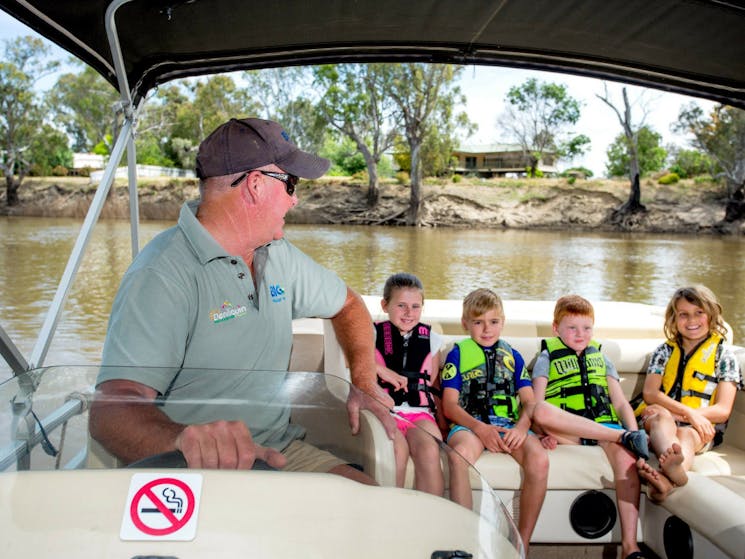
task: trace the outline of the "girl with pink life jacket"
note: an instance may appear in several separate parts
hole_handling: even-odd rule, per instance
[[[442,439],[436,416],[439,400],[439,351],[444,340],[428,325],[420,322],[424,298],[422,282],[415,276],[407,273],[398,273],[389,277],[385,284],[381,306],[389,319],[375,324],[376,338],[376,355],[378,382],[394,399],[398,430],[394,438],[397,485],[401,487],[405,484],[406,466],[410,456],[414,464],[414,488],[442,496],[444,489],[444,483],[439,454],[439,443]]]

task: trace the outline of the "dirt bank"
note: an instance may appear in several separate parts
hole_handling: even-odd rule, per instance
[[[720,222],[724,214],[724,202],[720,187],[706,183],[701,184],[685,181],[673,186],[662,186],[647,178],[642,185],[642,202],[648,211],[630,217],[620,224],[610,224],[611,213],[624,202],[628,195],[628,183],[624,181],[602,180],[579,180],[570,185],[566,179],[537,179],[531,180],[499,179],[455,183],[445,180],[427,182],[423,188],[422,221],[425,226],[440,227],[533,228],[671,233],[721,233]],[[317,182],[301,184],[298,191],[299,203],[287,216],[287,223],[322,224],[361,224],[402,225],[404,220],[410,193],[408,185],[382,184],[379,204],[373,210],[366,208],[366,186],[335,179],[323,179]],[[0,195],[0,213],[7,215],[83,217],[94,194],[94,187],[86,178],[61,178],[27,179],[20,191],[21,204],[13,208],[5,207],[4,192]],[[182,201],[198,196],[197,182],[192,179],[150,179],[139,185],[140,213],[142,219],[176,220]],[[125,182],[118,182],[102,210],[102,218],[127,218],[129,214],[127,188]],[[745,234],[743,224],[728,226],[726,233]]]

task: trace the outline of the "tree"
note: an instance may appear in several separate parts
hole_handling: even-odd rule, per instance
[[[642,126],[636,133],[636,152],[638,160],[638,172],[641,177],[662,169],[665,165],[667,154],[666,149],[660,145],[662,139],[661,135],[647,126]],[[608,148],[606,168],[608,176],[617,177],[627,176],[630,168],[630,152],[629,141],[625,133],[620,133]]]
[[[674,145],[667,148],[670,164],[670,171],[678,174],[681,178],[692,177],[708,174],[715,175],[719,170],[716,164],[709,155],[698,150],[682,149]]]
[[[187,93],[191,101],[182,104],[178,113],[177,121],[174,126],[174,135],[179,138],[190,139],[196,145],[220,125],[231,118],[243,118],[257,115],[260,110],[260,105],[251,99],[246,90],[238,87],[234,80],[228,75],[220,74],[186,83]]]
[[[615,211],[613,216],[615,220],[623,219],[624,215],[647,211],[641,203],[641,192],[640,175],[642,171],[640,160],[640,131],[645,128],[644,124],[648,111],[648,105],[642,103],[642,117],[638,124],[634,123],[632,116],[632,105],[629,100],[626,87],[622,87],[622,95],[624,106],[623,112],[617,108],[610,98],[607,83],[604,83],[604,95],[595,95],[614,111],[623,130],[625,141],[625,150],[627,155],[628,175],[630,182],[630,192],[629,197],[625,203]],[[648,128],[646,132],[652,132]]]
[[[63,132],[56,129],[50,125],[45,123],[39,133],[33,137],[28,151],[29,155],[29,159],[32,163],[31,169],[33,174],[40,176],[48,176],[52,174],[55,168],[62,167],[66,169],[72,167],[73,161],[72,151],[69,146],[68,136]]]
[[[369,207],[374,207],[378,203],[379,189],[378,165],[384,152],[392,146],[396,131],[391,127],[391,119],[394,108],[391,98],[386,95],[385,80],[391,77],[383,64],[342,64],[317,66],[314,70],[315,83],[320,89],[320,98],[317,107],[324,120],[342,135],[350,139],[363,158],[368,172],[368,183],[367,202]]]
[[[447,134],[454,129],[456,120],[468,122],[466,118],[454,115],[453,108],[466,102],[458,86],[453,85],[464,68],[448,65],[421,63],[381,65],[381,70],[385,75],[383,82],[386,95],[391,97],[396,106],[395,120],[403,127],[411,158],[411,192],[406,224],[418,226],[421,203],[422,163],[422,148],[429,134]]]
[[[521,145],[524,153],[529,159],[529,176],[535,176],[538,164],[545,154],[553,153],[559,158],[567,156],[571,158],[578,156],[588,148],[589,138],[584,135],[575,136],[570,128],[577,123],[581,114],[581,103],[570,96],[565,85],[552,83],[541,82],[534,78],[529,78],[523,85],[511,87],[506,96],[507,108],[498,120],[498,125],[503,126],[509,137]]]
[[[712,175],[725,178],[727,197],[724,222],[732,222],[745,218],[745,111],[725,105],[717,105],[707,117],[698,105],[692,104],[682,108],[675,130],[692,133],[694,146],[709,155],[720,171],[713,170]]]
[[[298,66],[246,71],[242,75],[247,85],[245,90],[255,96],[261,109],[257,112],[257,116],[279,122],[297,146],[306,151],[317,152],[323,147],[326,134],[326,122],[317,114],[314,102],[308,96],[314,77],[311,69]]]
[[[0,165],[6,182],[6,205],[11,206],[18,204],[18,192],[31,164],[28,154],[32,141],[41,128],[42,112],[34,90],[34,82],[58,67],[58,62],[46,60],[51,49],[40,39],[27,36],[5,42],[4,59],[0,63]]]
[[[67,73],[59,77],[54,87],[48,93],[46,98],[56,121],[61,124],[73,140],[73,150],[80,152],[90,152],[97,144],[104,142],[108,154],[112,150],[111,139],[118,135],[120,116],[118,112],[120,97],[116,89],[91,67],[85,66],[80,73]]]

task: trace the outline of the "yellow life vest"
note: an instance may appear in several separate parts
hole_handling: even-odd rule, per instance
[[[723,342],[723,338],[717,333],[713,333],[696,348],[683,367],[683,351],[679,344],[667,341],[666,344],[672,348],[672,352],[663,372],[661,390],[670,397],[677,383],[681,385],[676,399],[686,406],[693,408],[700,408],[707,407],[715,397],[718,381],[716,375],[716,362],[719,345]],[[647,404],[643,401],[635,410],[635,414],[639,416]]]

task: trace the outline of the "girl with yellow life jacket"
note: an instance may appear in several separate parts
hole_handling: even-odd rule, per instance
[[[706,286],[682,287],[675,292],[666,309],[664,330],[667,341],[653,351],[642,393],[643,401],[634,410],[641,424],[649,434],[652,451],[658,456],[660,467],[658,471],[640,459],[638,465],[640,474],[651,485],[650,497],[658,502],[664,500],[671,490],[686,483],[695,454],[701,453],[720,443],[733,406],[737,390],[742,387],[742,376],[739,364],[730,346],[725,342],[727,331],[722,314],[722,309],[715,296]]]

